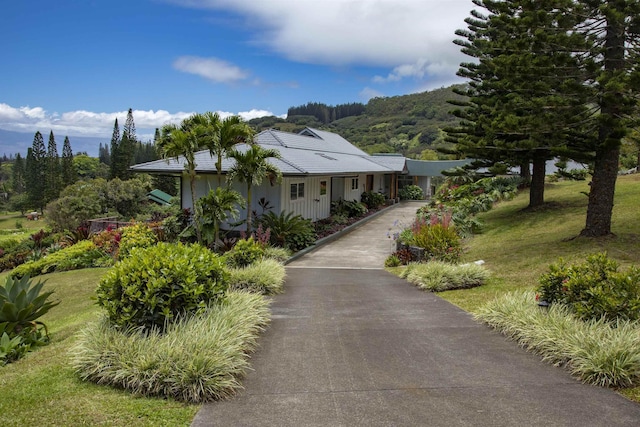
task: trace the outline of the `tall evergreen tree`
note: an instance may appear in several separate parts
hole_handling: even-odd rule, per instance
[[[132,176],[129,167],[133,164],[137,143],[136,130],[131,107],[129,109],[123,130],[122,141],[121,139],[118,155],[118,159],[117,176],[124,180],[128,179]]]
[[[62,187],[64,188],[76,182],[77,178],[77,174],[73,160],[73,154],[68,136],[66,136],[64,141],[61,164],[62,172]]]
[[[112,179],[118,176],[119,168],[120,148],[121,141],[120,138],[120,129],[118,124],[118,120],[116,117],[114,124],[110,146],[110,178]]]
[[[42,211],[44,207],[45,184],[46,158],[47,153],[42,135],[38,130],[34,136],[32,147],[28,149],[25,168],[26,168],[26,189],[29,199],[30,205],[39,209]]]
[[[105,144],[104,147],[102,143],[99,144],[99,161],[104,164],[109,165],[111,164],[111,158],[109,149],[109,145]]]
[[[45,164],[46,171],[45,174],[45,192],[44,196],[45,200],[45,204],[57,198],[61,190],[62,180],[60,164],[60,160],[53,132],[51,130],[47,147],[47,152]]]
[[[12,186],[14,194],[23,194],[26,190],[26,177],[25,162],[21,155],[18,153],[15,158],[12,173]]]
[[[599,114],[595,118],[597,126],[597,139],[592,180],[590,184],[589,200],[585,227],[581,232],[582,236],[595,237],[611,234],[611,223],[616,182],[618,172],[621,142],[634,121],[637,123],[638,105],[638,93],[640,89],[640,57],[638,49],[640,42],[640,3],[636,0],[581,0],[588,10],[582,30],[586,38],[596,39],[596,43],[590,53],[598,67],[589,87],[593,92],[593,102],[599,106]]]
[[[456,33],[467,40],[456,40],[464,53],[476,59],[473,63],[463,63],[458,74],[470,80],[468,88],[456,92],[468,96],[469,102],[457,103],[467,108],[454,113],[463,120],[456,129],[448,129],[451,141],[457,143],[457,149],[468,156],[486,160],[490,164],[503,163],[528,169],[530,162],[534,163],[530,193],[530,207],[540,206],[544,201],[545,161],[561,154],[568,155],[577,143],[579,152],[591,148],[575,137],[575,130],[589,115],[587,104],[588,97],[583,88],[581,56],[574,54],[587,49],[586,39],[572,30],[581,22],[572,0],[474,0],[475,4],[485,9],[488,15],[473,10],[471,18],[467,18],[468,30],[460,30]]]

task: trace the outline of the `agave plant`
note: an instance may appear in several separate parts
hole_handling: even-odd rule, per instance
[[[37,320],[46,313],[53,307],[59,304],[59,301],[48,301],[48,298],[53,294],[53,290],[41,293],[45,281],[39,281],[34,284],[28,275],[18,279],[8,276],[4,286],[0,288],[0,323],[7,322],[6,329],[18,335],[22,335],[35,331],[39,326],[43,327],[47,336],[49,335],[45,324]]]

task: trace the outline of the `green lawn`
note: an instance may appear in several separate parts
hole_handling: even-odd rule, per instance
[[[26,216],[21,215],[19,212],[13,212],[0,215],[0,229],[16,229],[16,223],[19,222],[22,226],[25,231],[31,231],[29,230],[37,231],[42,228],[46,228],[47,225],[43,219],[38,220],[34,221],[27,220]]]
[[[588,191],[588,182],[564,182],[549,184],[545,191],[546,206],[535,211],[527,210],[528,193],[522,193],[512,201],[500,203],[494,209],[479,216],[485,226],[482,234],[475,236],[466,243],[465,261],[484,260],[487,268],[491,270],[493,276],[485,286],[464,290],[441,292],[440,296],[468,311],[472,312],[498,295],[517,289],[532,289],[538,286],[538,277],[547,271],[549,265],[561,257],[567,260],[583,260],[587,254],[606,251],[624,267],[632,264],[640,266],[640,216],[637,211],[640,198],[640,175],[619,176],[616,192],[612,229],[615,236],[592,239],[578,236],[585,223],[586,216],[587,198],[583,193]],[[626,396],[640,402],[640,387],[622,391]]]
[[[105,273],[107,269],[86,269],[40,276],[48,281],[44,289],[56,289],[53,297],[63,301],[42,318],[50,330],[52,341],[49,345],[29,354],[24,358],[0,369],[0,387],[2,394],[0,401],[0,426],[24,426],[28,425],[49,426],[95,425],[116,426],[132,425],[141,426],[189,426],[198,409],[199,405],[187,405],[168,400],[136,397],[127,392],[80,381],[69,366],[69,349],[75,340],[75,334],[88,322],[95,321],[100,311],[91,298],[101,276]],[[7,272],[0,274],[0,282],[4,283]]]

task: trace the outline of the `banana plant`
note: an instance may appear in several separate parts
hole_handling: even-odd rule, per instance
[[[26,330],[33,330],[37,329],[39,325],[43,327],[47,336],[49,335],[45,324],[37,320],[55,306],[59,304],[59,301],[48,301],[49,297],[53,294],[53,290],[41,293],[45,281],[38,281],[33,284],[28,275],[18,279],[8,276],[4,287],[0,286],[0,323],[7,322],[7,329],[13,331],[16,335],[21,334]]]

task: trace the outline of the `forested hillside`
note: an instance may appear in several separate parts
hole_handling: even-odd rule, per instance
[[[454,107],[446,101],[461,98],[453,92],[453,86],[422,93],[393,97],[373,98],[366,105],[358,103],[329,106],[319,103],[309,103],[303,106],[291,107],[287,120],[274,117],[265,117],[249,121],[259,131],[270,128],[293,132],[297,132],[307,126],[335,132],[339,134],[369,153],[401,153],[410,157],[430,159],[434,158],[436,149],[445,145],[442,129],[458,120],[449,113]]]

